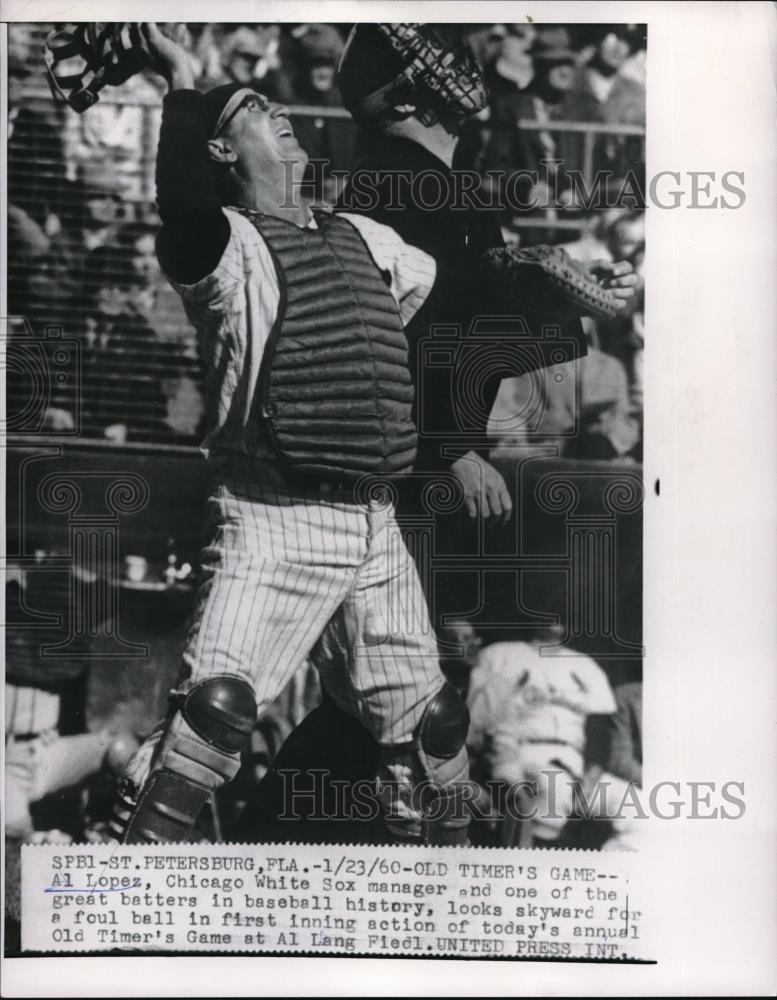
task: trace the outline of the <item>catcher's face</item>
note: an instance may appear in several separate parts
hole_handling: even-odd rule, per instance
[[[259,172],[286,162],[307,162],[307,156],[298,143],[288,118],[288,109],[267,99],[264,95],[257,93],[246,97],[221,131],[219,138],[223,146],[231,150],[236,160]]]

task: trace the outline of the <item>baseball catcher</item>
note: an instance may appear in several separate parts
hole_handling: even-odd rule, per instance
[[[157,158],[157,195],[162,224],[157,247],[160,261],[197,331],[206,374],[208,432],[203,445],[215,476],[207,506],[208,538],[202,554],[202,577],[180,677],[167,716],[129,764],[116,813],[116,833],[129,843],[185,840],[212,791],[235,776],[258,713],[272,701],[323,633],[334,629],[348,644],[343,668],[323,673],[322,682],[333,702],[367,728],[380,748],[377,783],[389,835],[401,839],[461,843],[466,837],[466,818],[456,804],[467,776],[467,707],[444,681],[417,571],[398,531],[390,492],[375,483],[413,468],[417,437],[411,414],[413,392],[403,326],[421,306],[435,280],[435,261],[371,219],[312,211],[294,201],[306,163],[283,108],[239,83],[196,92],[185,50],[151,23],[136,27],[145,62],[168,80]]]

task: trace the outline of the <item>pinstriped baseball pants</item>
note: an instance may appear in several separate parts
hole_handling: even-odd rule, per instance
[[[323,685],[339,706],[360,720],[382,746],[408,743],[427,704],[443,685],[436,643],[417,569],[401,537],[392,504],[382,500],[348,501],[316,490],[308,492],[288,487],[272,463],[233,459],[208,500],[206,510],[208,543],[202,553],[202,582],[197,593],[194,616],[183,656],[182,691],[213,674],[236,674],[253,684],[260,713],[278,694],[302,662],[313,652]],[[140,786],[150,770],[160,729],[141,747],[126,774]]]

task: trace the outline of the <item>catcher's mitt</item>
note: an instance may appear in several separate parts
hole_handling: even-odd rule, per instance
[[[482,256],[482,266],[485,277],[497,284],[501,292],[507,294],[513,306],[570,318],[584,316],[602,320],[612,319],[620,312],[621,303],[611,290],[603,287],[586,267],[574,260],[561,247],[535,246],[526,248],[504,247],[490,249]]]
[[[99,91],[107,85],[117,86],[151,64],[151,58],[142,39],[139,23],[100,23],[67,24],[51,32],[45,40],[45,60],[48,80],[55,99],[67,104],[80,114],[98,101]],[[180,42],[186,27],[181,22],[159,26],[165,35]]]

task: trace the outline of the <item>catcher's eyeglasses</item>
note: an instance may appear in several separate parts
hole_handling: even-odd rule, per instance
[[[251,113],[261,112],[266,113],[272,110],[272,102],[264,95],[248,88],[244,88],[235,92],[230,98],[219,116],[212,134],[211,138],[215,139],[222,134],[239,110],[244,109]]]

